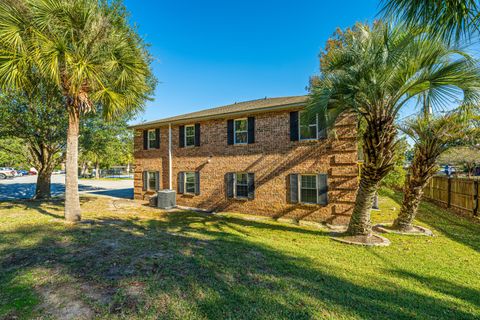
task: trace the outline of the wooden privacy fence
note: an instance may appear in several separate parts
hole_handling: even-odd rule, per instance
[[[477,216],[479,212],[479,197],[480,191],[479,180],[464,178],[451,178],[444,176],[434,176],[427,185],[424,190],[424,197],[434,201],[448,208],[451,208],[462,213],[465,213],[470,215]]]

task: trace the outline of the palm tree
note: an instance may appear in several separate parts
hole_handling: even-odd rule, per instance
[[[405,185],[402,205],[398,216],[394,222],[392,228],[400,231],[407,232],[413,229],[412,224],[417,212],[418,207],[423,195],[424,188],[434,174],[438,173],[438,167],[436,163],[439,156],[449,148],[456,145],[468,143],[468,139],[474,139],[478,134],[476,129],[471,126],[469,114],[463,114],[457,111],[451,113],[443,116],[436,116],[425,114],[416,117],[405,121],[400,129],[415,142],[414,149],[414,154]]]
[[[428,27],[433,35],[437,35],[449,41],[452,40],[458,41],[462,38],[471,38],[474,33],[478,33],[480,25],[480,8],[478,0],[386,0],[382,0],[383,5],[382,12],[387,18],[391,18],[405,22],[408,26],[419,26]]]
[[[361,138],[364,160],[361,171],[360,182],[352,215],[347,232],[348,235],[371,235],[370,211],[373,197],[381,181],[393,167],[397,133],[395,120],[400,110],[409,102],[416,99],[424,92],[428,92],[432,103],[441,104],[453,96],[463,95],[465,102],[477,101],[480,87],[478,79],[479,72],[473,60],[465,53],[447,46],[441,41],[428,39],[416,30],[397,25],[393,26],[379,22],[371,26],[359,24],[339,36],[341,45],[333,46],[322,57],[321,75],[311,83],[309,113],[318,113],[325,115],[327,125],[332,126],[340,115],[353,112],[366,126]]]
[[[85,113],[94,112],[96,105],[101,105],[104,119],[112,119],[125,112],[141,107],[154,86],[149,65],[150,58],[142,41],[126,20],[124,6],[112,5],[108,1],[88,0],[2,0],[0,6],[0,89],[6,91],[15,91],[35,88],[36,83],[29,80],[32,72],[37,71],[50,82],[54,83],[62,95],[68,115],[66,170],[65,218],[69,221],[77,221],[81,219],[78,189],[78,142],[80,117]]]

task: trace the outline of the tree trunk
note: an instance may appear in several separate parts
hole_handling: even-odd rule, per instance
[[[77,107],[73,105],[68,105],[67,108],[68,112],[69,124],[67,132],[66,164],[65,202],[65,218],[67,221],[74,222],[79,221],[81,217],[80,205],[78,189],[78,148],[79,126],[79,111]]]
[[[51,196],[51,180],[52,170],[49,168],[44,168],[40,167],[39,170],[37,178],[36,188],[35,192],[34,199],[49,199]]]
[[[81,174],[80,174],[82,178],[83,176],[83,179],[86,175],[87,166],[86,162],[83,162],[81,166],[82,170],[81,168]]]
[[[435,146],[436,140],[434,139],[429,143],[425,143],[421,145],[417,145],[407,179],[405,182],[403,202],[398,216],[395,220],[392,226],[394,229],[407,232],[413,229],[413,220],[415,219],[419,205],[423,195],[423,190],[431,178],[437,170],[435,163],[440,153],[440,148],[432,147]]]
[[[424,179],[417,180],[416,177],[409,178],[405,188],[404,189],[404,195],[402,205],[398,216],[395,220],[392,227],[397,230],[402,231],[408,231],[412,230],[413,226],[412,224],[417,212],[421,199],[423,195],[423,189],[427,182],[420,181]]]
[[[100,173],[99,164],[97,161],[95,164],[95,179],[99,179],[100,177]]]
[[[370,212],[372,207],[373,199],[377,190],[377,184],[373,181],[366,178],[361,179],[359,188],[356,195],[355,205],[348,228],[346,233],[350,235],[371,235],[372,228],[370,220]]]
[[[370,115],[366,119],[366,128],[362,138],[364,159],[361,172],[360,185],[356,195],[355,204],[346,235],[362,235],[371,236],[371,229],[370,213],[374,196],[377,191],[380,182],[388,173],[393,167],[394,158],[396,146],[395,147],[397,130],[394,124],[394,118],[386,114],[380,114],[384,109],[380,107],[375,109],[380,113]]]

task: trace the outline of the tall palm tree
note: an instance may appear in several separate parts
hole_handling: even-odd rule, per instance
[[[23,90],[36,87],[36,83],[31,81],[29,75],[36,70],[50,82],[54,83],[62,94],[68,115],[66,170],[65,218],[69,221],[77,221],[81,219],[78,189],[78,148],[79,122],[82,114],[95,111],[95,105],[101,105],[105,119],[113,119],[124,112],[141,107],[154,86],[149,65],[150,59],[142,41],[126,21],[124,7],[115,2],[92,0],[1,0],[0,8],[0,89],[6,91]]]
[[[458,41],[462,38],[471,38],[479,33],[480,23],[480,6],[478,0],[382,0],[383,5],[382,12],[387,18],[404,21],[408,26],[419,26],[428,27],[433,35],[439,36],[449,41],[452,40]]]
[[[449,148],[456,145],[468,143],[468,140],[473,139],[478,135],[477,129],[471,126],[471,119],[467,114],[463,114],[459,111],[455,111],[446,115],[440,116],[425,114],[406,120],[400,127],[402,131],[414,141],[414,154],[407,178],[405,182],[403,200],[399,214],[393,224],[393,228],[405,232],[411,231],[414,228],[412,224],[417,212],[418,207],[423,195],[423,191],[429,180],[439,171],[436,162],[440,155]]]
[[[447,46],[442,41],[426,39],[420,32],[399,25],[393,26],[379,22],[371,26],[360,24],[341,34],[340,39],[341,45],[331,47],[322,62],[321,75],[311,83],[309,114],[318,113],[325,115],[327,125],[333,125],[338,117],[345,113],[353,113],[366,125],[362,138],[364,161],[361,171],[360,182],[352,215],[347,232],[350,235],[371,235],[370,211],[373,197],[378,188],[380,182],[393,167],[397,133],[395,119],[402,108],[423,93],[427,91],[433,104],[441,104],[453,96],[461,95],[466,102],[478,101],[480,86],[478,79],[479,72],[473,60],[465,53]]]

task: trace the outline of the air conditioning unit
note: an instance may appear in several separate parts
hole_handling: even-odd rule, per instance
[[[157,202],[158,208],[165,209],[171,209],[175,207],[176,207],[176,191],[174,190],[170,190],[167,189],[163,190],[159,190],[157,193]]]

